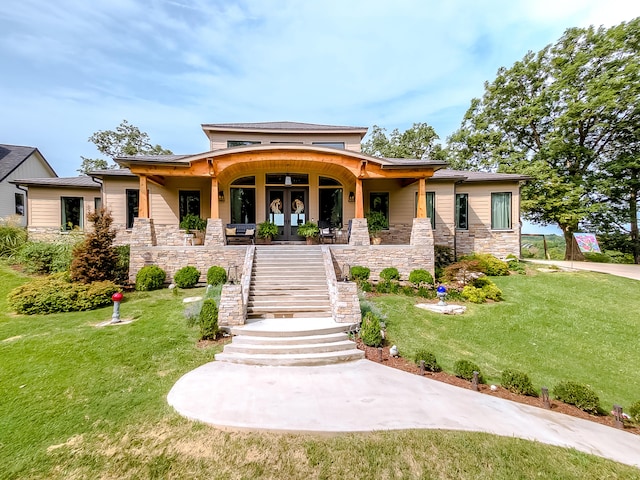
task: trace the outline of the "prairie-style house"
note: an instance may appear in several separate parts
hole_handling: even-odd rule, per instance
[[[368,265],[374,279],[384,267],[396,266],[404,277],[414,268],[434,269],[434,245],[449,246],[456,256],[473,252],[488,252],[500,257],[520,254],[520,183],[526,179],[519,175],[449,170],[444,162],[428,159],[377,158],[361,153],[361,142],[368,128],[287,122],[205,124],[201,125],[210,145],[206,152],[196,154],[124,157],[116,159],[121,169],[95,171],[88,177],[20,180],[17,184],[28,189],[28,226],[31,238],[63,236],[67,229],[85,229],[87,212],[103,205],[111,211],[118,233],[117,242],[131,244],[131,278],[144,264],[156,264],[166,269],[169,281],[178,268],[196,264],[205,275],[207,266],[216,265],[246,267],[254,247],[251,242],[229,245],[230,225],[257,225],[269,219],[279,227],[275,242],[296,244],[303,240],[297,233],[298,226],[310,220],[330,229],[330,244],[323,246],[339,279],[344,265]],[[185,233],[178,228],[181,220],[190,213],[208,220],[201,244],[185,240]],[[382,245],[371,245],[366,216],[371,210],[383,213],[389,227],[381,232]]]

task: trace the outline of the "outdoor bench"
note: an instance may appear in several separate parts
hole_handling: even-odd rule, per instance
[[[254,244],[256,236],[256,223],[248,223],[246,224],[227,224],[225,230],[226,244],[229,245],[232,240],[241,243],[249,243]]]

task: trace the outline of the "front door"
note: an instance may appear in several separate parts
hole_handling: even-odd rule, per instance
[[[288,241],[301,240],[302,238],[297,235],[297,227],[309,220],[308,217],[308,188],[292,187],[285,188],[267,188],[267,218],[278,226],[279,233],[277,240]]]

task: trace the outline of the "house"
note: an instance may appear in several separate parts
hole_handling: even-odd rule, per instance
[[[93,171],[90,176],[71,179],[33,179],[20,181],[20,185],[28,187],[30,208],[34,211],[29,220],[29,232],[32,237],[62,234],[66,228],[83,227],[87,210],[103,205],[112,212],[118,233],[117,242],[131,245],[130,275],[132,280],[141,266],[155,263],[166,269],[169,280],[180,267],[195,264],[203,273],[211,265],[247,267],[247,252],[254,251],[245,245],[226,245],[227,224],[258,224],[268,219],[278,226],[278,243],[299,242],[298,226],[307,221],[330,223],[335,229],[336,243],[327,246],[328,263],[336,266],[338,278],[347,265],[369,266],[374,279],[384,267],[395,266],[405,278],[416,267],[434,271],[434,245],[448,246],[456,256],[474,252],[488,252],[502,258],[509,254],[518,256],[520,247],[520,185],[526,178],[519,175],[448,170],[445,162],[427,159],[376,158],[363,154],[359,148],[368,128],[287,122],[254,123],[203,124],[202,128],[209,141],[209,150],[197,154],[123,157],[116,159],[121,169]],[[189,213],[208,219],[202,245],[187,244],[178,224]],[[371,245],[366,217],[369,211],[378,211],[388,220],[388,228],[381,233],[382,245]]]
[[[18,218],[21,225],[26,226],[29,210],[25,190],[12,182],[16,179],[35,177],[39,178],[46,177],[57,177],[56,173],[36,147],[0,144],[0,217],[5,218],[9,217]]]

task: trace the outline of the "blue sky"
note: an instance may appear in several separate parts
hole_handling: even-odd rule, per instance
[[[632,0],[538,0],[534,1],[420,0],[377,1],[373,0],[91,0],[5,0],[0,3],[0,143],[37,146],[60,176],[74,176],[82,156],[100,156],[88,139],[93,132],[115,128],[124,118],[149,133],[152,141],[181,154],[206,151],[207,140],[200,128],[201,123],[293,121],[406,129],[416,122],[426,122],[433,126],[443,140],[457,128],[472,98],[482,95],[484,81],[492,81],[499,66],[510,66],[529,50],[536,51],[559,38],[565,29],[572,26],[613,25],[640,16],[640,2]]]

